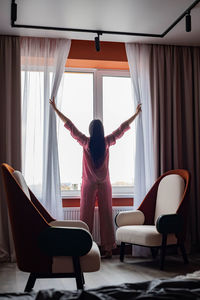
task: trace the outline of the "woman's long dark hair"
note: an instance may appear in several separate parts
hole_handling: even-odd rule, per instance
[[[89,130],[90,135],[89,148],[92,159],[94,164],[96,168],[99,168],[102,164],[104,160],[105,154],[105,145],[104,130],[102,122],[98,119],[95,119],[90,123]]]

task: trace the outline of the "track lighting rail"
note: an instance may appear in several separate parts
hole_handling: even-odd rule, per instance
[[[14,23],[17,21],[17,5],[14,0],[12,0],[11,7],[11,27],[22,28],[36,29],[51,30],[63,31],[80,32],[91,33],[95,33],[98,35],[106,34],[119,35],[136,36],[151,37],[155,37],[162,38],[170,31],[174,28],[176,24],[180,22],[200,1],[200,0],[196,0],[178,17],[164,32],[160,34],[152,33],[143,33],[133,32],[115,31],[99,30],[89,29],[69,28],[62,27],[42,26],[32,25],[18,24]]]
[[[40,26],[34,25],[16,24],[17,18],[17,5],[14,0],[12,0],[11,7],[11,25],[12,27],[21,28],[36,29],[49,30],[66,31],[75,32],[94,33],[98,36],[94,38],[96,51],[100,51],[100,35],[105,34],[120,35],[135,36],[152,37],[161,38],[165,37],[185,16],[185,28],[186,32],[190,32],[191,30],[191,17],[190,13],[193,8],[200,2],[200,0],[196,0],[177,18],[164,32],[160,34],[152,33],[144,33],[132,32],[114,31],[98,30],[90,29],[68,28],[62,27]]]

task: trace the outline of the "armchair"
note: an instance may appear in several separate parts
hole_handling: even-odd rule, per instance
[[[117,226],[116,235],[116,239],[121,242],[120,251],[120,260],[124,261],[124,252],[126,244],[133,244],[151,248],[153,258],[155,258],[159,249],[161,250],[160,265],[160,269],[164,269],[164,263],[166,248],[166,246],[177,245],[180,249],[185,263],[189,262],[188,261],[184,245],[185,236],[186,232],[188,207],[189,175],[188,171],[181,169],[169,171],[160,176],[154,184],[137,210],[125,212],[121,212],[116,216],[115,221]]]
[[[97,244],[93,241],[87,225],[81,221],[58,221],[53,218],[42,205],[28,187],[21,173],[15,170],[7,164],[3,163],[1,167],[4,183],[8,208],[15,248],[17,263],[19,270],[30,273],[25,289],[25,291],[30,291],[33,287],[37,278],[55,278],[74,277],[76,280],[77,289],[83,289],[84,283],[84,272],[94,272],[99,270],[100,266],[100,254]]]

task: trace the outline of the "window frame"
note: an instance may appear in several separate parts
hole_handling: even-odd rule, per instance
[[[76,72],[85,73],[93,73],[93,118],[99,118],[103,123],[103,76],[120,77],[129,77],[130,79],[130,74],[129,70],[103,69],[80,68],[70,68],[66,67],[64,72],[72,72],[78,73]],[[112,197],[115,198],[133,198],[134,196],[134,186],[122,186],[118,187],[116,186],[112,186]],[[61,191],[61,194],[62,198],[68,199],[66,198],[73,199],[80,198],[80,190],[70,190],[66,191]]]

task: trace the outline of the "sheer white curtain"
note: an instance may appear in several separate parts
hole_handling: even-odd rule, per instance
[[[136,146],[135,169],[134,196],[134,208],[137,209],[143,199],[148,191],[151,187],[155,180],[153,145],[152,117],[151,111],[150,90],[150,48],[148,45],[132,44],[126,44],[126,50],[131,77],[132,83],[135,102],[135,107],[138,103],[142,103],[142,112],[139,116],[137,124],[136,135]]]
[[[68,55],[70,49],[71,41],[66,39],[31,38],[27,37],[21,39],[21,56],[22,78],[22,139],[23,143],[22,148],[22,169],[25,177],[30,187],[52,216],[58,219],[63,219],[63,214],[60,187],[60,178],[58,152],[56,122],[56,117],[49,104],[49,98],[56,97],[62,76],[64,72],[65,65]]]

